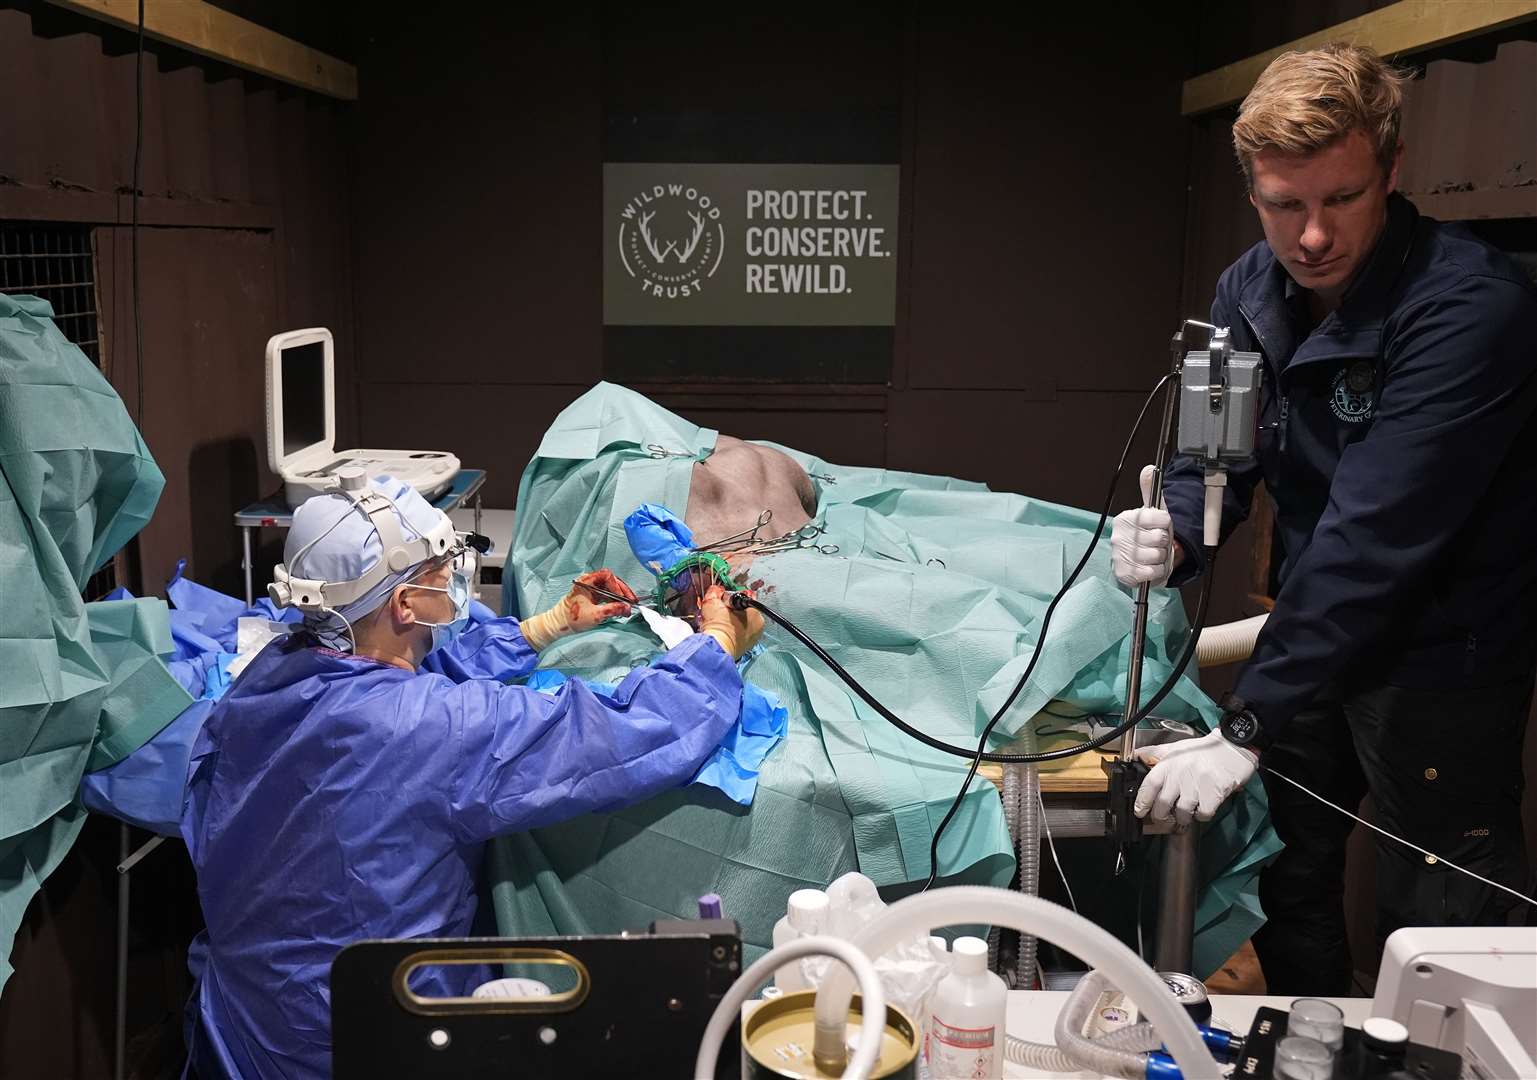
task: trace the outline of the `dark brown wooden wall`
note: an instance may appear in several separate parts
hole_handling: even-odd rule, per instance
[[[513,506],[518,476],[555,412],[603,376],[600,190],[606,99],[655,103],[655,109],[813,114],[824,106],[895,114],[903,189],[897,321],[889,386],[658,384],[641,387],[690,418],[745,437],[777,439],[838,461],[953,474],[1058,501],[1095,506],[1138,403],[1166,364],[1165,343],[1179,316],[1205,314],[1217,273],[1259,236],[1226,144],[1226,114],[1192,123],[1178,117],[1180,79],[1382,5],[1386,0],[1105,5],[982,14],[913,7],[808,5],[773,17],[673,6],[546,9],[486,4],[452,17],[433,10],[228,0],[223,5],[359,64],[361,100],[344,106],[152,44],[147,65],[140,247],[145,397],[141,428],[168,478],[159,513],[142,538],[144,581],[154,591],[183,554],[195,578],[236,593],[240,547],[229,512],[275,486],[265,464],[261,348],[273,331],[327,324],[337,336],[341,441],[448,448],[491,473],[487,505]],[[0,6],[0,217],[95,223],[108,375],[138,415],[127,227],[133,145],[132,37],[33,0]],[[109,1065],[113,833],[97,822],[34,909],[15,954],[20,968],[0,1002],[0,1075],[102,1075]],[[174,1012],[185,989],[178,941],[190,919],[184,855],[168,846],[143,865],[136,927],[135,1028],[175,1041]],[[1250,581],[1246,535],[1228,546],[1216,603],[1218,616],[1238,615]],[[1366,887],[1359,871],[1352,892],[1359,913]]]
[[[372,28],[359,53],[357,272],[360,425],[365,442],[451,447],[468,463],[489,467],[488,505],[512,506],[519,474],[557,411],[603,376],[601,175],[605,92],[641,108],[781,115],[812,114],[819,107],[898,115],[904,201],[892,384],[870,388],[639,385],[665,404],[736,435],[777,439],[839,461],[954,474],[1052,499],[1090,505],[1101,500],[1125,428],[1161,368],[1177,312],[1185,198],[1185,125],[1178,117],[1179,82],[1187,59],[1178,8],[1114,4],[1115,34],[1105,34],[1104,12],[914,13],[886,6],[809,5],[796,17],[740,16],[720,10],[701,20],[666,5],[642,19],[584,9],[564,17],[511,8],[478,20],[476,34],[445,34],[435,16],[414,13]]]
[[[167,47],[152,46],[145,61],[139,251],[145,399],[140,428],[168,481],[155,518],[140,537],[144,588],[158,593],[179,557],[189,557],[188,574],[232,593],[240,590],[240,543],[231,512],[274,488],[265,453],[263,346],[272,332],[321,324],[336,331],[341,437],[354,436],[349,110],[346,105],[269,82]],[[137,413],[137,367],[131,290],[129,228],[135,116],[133,36],[35,1],[0,8],[0,218],[90,222],[96,228],[105,369],[133,414]]]
[[[135,106],[133,36],[38,2],[0,3],[0,219],[88,222],[95,230],[104,368],[136,419],[167,480],[157,513],[140,538],[143,588],[159,594],[178,557],[189,557],[189,575],[234,594],[241,590],[240,542],[231,511],[274,487],[266,467],[262,352],[268,335],[309,324],[333,327],[344,388],[338,404],[343,438],[354,434],[349,108],[151,43],[145,63],[140,263],[145,409],[138,415],[129,230]],[[93,817],[78,844],[30,907],[11,957],[17,969],[0,997],[0,1077],[110,1077],[112,1062],[117,826]],[[130,1058],[148,1077],[173,1064],[188,985],[184,946],[199,923],[190,867],[180,844],[165,844],[134,871],[130,971]],[[267,534],[269,563],[278,534]]]

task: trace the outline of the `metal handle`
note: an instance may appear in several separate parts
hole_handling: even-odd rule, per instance
[[[1180,388],[1183,368],[1183,331],[1192,321],[1188,319],[1171,340],[1171,377],[1166,387],[1159,441],[1156,448],[1153,481],[1148,503],[1156,508],[1161,500],[1164,474],[1173,437],[1175,405]],[[1139,706],[1142,672],[1145,653],[1145,639],[1149,608],[1150,583],[1144,582],[1138,586],[1134,607],[1133,634],[1127,676],[1126,703],[1122,721],[1131,722]],[[1119,756],[1125,760],[1132,760],[1135,748],[1135,725],[1123,732]]]
[[[564,950],[540,947],[489,946],[485,947],[424,949],[406,956],[396,966],[391,981],[391,988],[398,1003],[409,1012],[421,1015],[488,1013],[563,1013],[575,1010],[588,998],[592,984],[590,972],[581,959]],[[418,968],[454,965],[493,965],[514,963],[565,968],[573,973],[577,983],[572,989],[547,996],[519,998],[437,998],[418,995],[409,987],[409,978]]]

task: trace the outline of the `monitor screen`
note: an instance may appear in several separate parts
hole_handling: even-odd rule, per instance
[[[284,456],[325,440],[325,384],[324,343],[319,341],[283,349],[281,354],[282,376],[283,451]]]

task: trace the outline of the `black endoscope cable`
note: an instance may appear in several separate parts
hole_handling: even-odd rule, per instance
[[[1173,376],[1165,375],[1148,395],[1129,434],[1114,473],[1094,534],[1082,557],[1047,607],[1030,661],[1013,690],[982,731],[975,750],[957,747],[913,728],[879,702],[831,656],[799,628],[759,600],[744,593],[733,594],[732,599],[737,605],[750,605],[788,631],[839,676],[872,709],[910,737],[940,751],[972,759],[970,768],[951,806],[935,832],[931,844],[931,872],[921,891],[930,888],[937,878],[938,848],[943,832],[954,817],[982,761],[1010,764],[1036,763],[1072,757],[1105,745],[1148,717],[1169,694],[1193,658],[1206,615],[1216,551],[1208,549],[1197,614],[1183,654],[1158,692],[1128,719],[1098,737],[1075,746],[1033,754],[988,753],[985,748],[992,731],[1013,704],[1033,673],[1055,608],[1077,580],[1101,538],[1130,450],[1152,403]]]
[[[755,598],[742,593],[734,594],[744,604],[755,608],[789,632],[828,666],[869,706],[904,733],[931,747],[953,755],[971,759],[971,764],[956,797],[934,834],[931,844],[931,872],[921,891],[926,891],[937,879],[938,847],[944,831],[964,800],[965,794],[982,761],[1009,764],[1031,764],[1071,757],[1102,747],[1150,716],[1172,690],[1194,656],[1205,619],[1215,550],[1206,549],[1208,572],[1203,577],[1197,616],[1190,629],[1186,646],[1179,660],[1154,696],[1131,717],[1101,735],[1074,746],[1032,754],[1010,754],[984,751],[993,728],[1007,709],[1007,704],[985,727],[975,751],[952,745],[914,728],[884,706],[819,645],[790,621]],[[1028,679],[1029,669],[1021,681]]]
[[[1197,617],[1192,627],[1186,647],[1168,679],[1145,705],[1129,720],[1123,721],[1107,732],[1074,746],[1035,753],[1009,753],[982,751],[978,759],[978,751],[945,742],[910,725],[882,704],[817,643],[788,619],[755,598],[739,594],[743,598],[736,603],[755,608],[786,630],[820,659],[868,705],[906,735],[933,748],[955,756],[1004,764],[1030,764],[1063,759],[1096,749],[1119,737],[1129,727],[1147,718],[1168,695],[1194,655],[1196,641],[1203,626],[1208,592],[1208,577],[1204,579]],[[983,744],[993,725],[1002,716],[1001,712],[984,730]]]

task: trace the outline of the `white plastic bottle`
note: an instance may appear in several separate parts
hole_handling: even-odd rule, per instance
[[[930,993],[919,1018],[921,1043],[920,1048],[919,1073],[921,1080],[930,1080],[933,1076],[930,1059],[934,994]],[[927,939],[931,955],[934,960],[943,964],[948,969],[951,962],[947,939],[938,935],[932,935]]]
[[[1007,988],[1004,980],[987,969],[987,941],[973,937],[959,937],[952,946],[952,971],[936,988],[930,1023],[929,1070],[934,1078],[1002,1078],[1006,1030]]]
[[[799,937],[824,933],[829,903],[827,893],[816,889],[803,889],[793,892],[789,897],[786,915],[775,924],[772,933],[772,943],[775,948]],[[804,978],[799,960],[781,966],[775,972],[774,985],[786,993],[810,988],[810,983]]]
[[[856,871],[850,871],[829,884],[826,890],[830,905],[824,931],[834,936],[849,939],[864,924],[885,907],[872,880]]]

